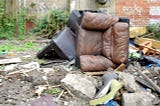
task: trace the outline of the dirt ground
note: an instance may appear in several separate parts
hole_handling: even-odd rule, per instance
[[[25,43],[26,42],[30,41],[36,43],[36,45],[34,48],[28,49],[24,51],[18,51],[12,50],[6,54],[0,56],[1,59],[19,57],[21,58],[23,62],[22,63],[18,63],[18,65],[14,70],[8,71],[4,71],[4,69],[6,65],[1,65],[0,74],[0,106],[16,106],[23,105],[28,101],[41,97],[41,96],[50,94],[56,100],[55,102],[60,106],[86,106],[88,105],[87,101],[85,101],[79,98],[77,98],[71,93],[66,89],[60,85],[60,81],[68,72],[68,68],[64,67],[68,64],[68,60],[61,63],[50,64],[46,65],[40,66],[40,68],[31,68],[25,69],[18,66],[33,62],[38,62],[39,64],[44,63],[52,62],[54,60],[41,60],[37,59],[36,55],[38,51],[36,48],[42,49],[44,46],[48,44],[50,40],[46,39],[38,38],[33,38],[31,39],[27,39],[23,41],[14,41],[2,40],[1,39],[0,44],[6,43],[7,42],[12,44],[18,48],[20,45]],[[36,92],[37,90],[42,88],[40,87],[43,86],[41,87],[46,89],[41,92],[37,93]],[[74,68],[76,69],[72,69],[71,73],[77,72],[80,73],[80,71],[75,71],[78,69]],[[46,78],[48,79],[46,81],[45,77]],[[64,92],[63,93],[63,94],[60,93]]]

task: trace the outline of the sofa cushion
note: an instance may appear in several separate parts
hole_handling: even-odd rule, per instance
[[[79,30],[77,38],[77,47],[76,45],[77,49],[76,47],[77,51],[76,49],[77,53],[76,52],[77,56],[84,55],[97,55],[101,54],[102,50],[102,35],[103,33],[98,31],[94,31],[86,30],[80,27],[79,26]]]
[[[80,57],[80,66],[82,70],[82,71],[86,72],[87,71],[99,71],[108,70],[106,69],[110,67],[114,68],[117,66],[111,62],[113,61],[111,61],[103,56],[99,56],[89,55],[83,55],[81,56]]]
[[[105,30],[113,25],[120,20],[118,19],[120,18],[113,16],[109,16],[105,14],[101,13],[97,13],[85,12],[83,16],[81,24],[83,28],[91,30]]]
[[[109,28],[104,32],[103,37],[103,43],[102,52],[105,57],[109,59],[111,59],[112,45],[113,41],[112,43],[112,29],[114,28],[111,27]]]
[[[112,53],[112,59],[111,57],[112,62],[118,65],[122,63],[126,63],[128,59],[128,54],[129,38],[129,24],[127,23],[120,22],[116,23],[113,27],[113,33],[112,37],[113,35],[113,41],[112,39],[113,44]]]

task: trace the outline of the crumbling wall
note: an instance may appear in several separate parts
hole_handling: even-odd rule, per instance
[[[116,10],[115,5],[115,0],[106,0],[108,1],[104,4],[103,5],[98,3],[96,0],[70,0],[70,8],[71,10],[75,9],[79,10],[90,9],[94,9],[92,10],[98,9],[104,11],[105,13],[115,15],[115,8]]]
[[[19,0],[20,4],[21,5],[22,5],[27,8],[29,16],[30,15],[36,15],[40,16],[43,15],[49,11],[55,9],[61,9],[70,10],[70,12],[73,10],[94,10],[98,9],[104,11],[105,13],[115,15],[116,5],[115,6],[116,0],[107,0],[107,2],[106,3],[102,5],[100,4],[95,0]]]
[[[131,26],[144,26],[148,23],[155,22],[159,21],[160,17],[160,0],[117,0],[116,3],[116,15],[120,16],[129,17],[131,20]]]
[[[107,0],[106,4],[102,5],[98,3],[96,3],[96,8],[101,10],[108,14],[112,15],[116,15],[116,0]]]
[[[25,6],[28,10],[28,14],[31,15],[41,15],[39,16],[43,15],[49,11],[56,9],[65,9],[65,10],[69,9],[69,4],[68,0],[24,0],[24,8]]]

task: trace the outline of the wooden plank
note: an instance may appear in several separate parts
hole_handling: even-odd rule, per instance
[[[84,72],[85,74],[91,76],[98,75],[102,75],[106,73],[108,71],[101,71],[97,72]]]
[[[84,72],[85,74],[91,76],[98,75],[102,75],[108,72],[106,71],[100,71],[98,72]],[[115,69],[112,71],[123,71],[125,69],[126,65],[123,63],[120,65]]]
[[[1,59],[0,61],[0,65],[2,65],[14,63],[19,63],[23,61],[19,58],[12,58],[10,59]]]
[[[151,41],[152,43],[152,47],[156,49],[160,49],[160,41],[148,38],[136,38],[134,41],[135,44],[139,45],[143,43],[144,42],[146,42]]]
[[[125,69],[126,65],[123,63],[117,67],[114,71],[123,71]]]
[[[150,48],[152,47],[152,42],[150,41],[146,41],[148,42],[143,42],[143,43],[139,45],[141,45],[145,48],[143,48],[142,52],[145,54],[148,52],[148,48]],[[149,47],[147,48],[144,47],[147,47]]]
[[[154,57],[157,53],[158,54],[160,59],[160,50],[157,50],[146,46],[140,45],[140,50],[143,50],[145,48],[149,50],[147,51],[146,55],[150,55],[151,52]]]
[[[146,87],[151,89],[155,91],[154,87],[153,87],[146,81],[140,77],[136,77],[135,80],[139,83]]]
[[[138,36],[144,35],[146,32],[146,27],[131,27],[130,30],[130,38],[134,38]]]

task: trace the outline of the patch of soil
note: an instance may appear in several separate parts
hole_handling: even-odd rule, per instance
[[[8,71],[4,71],[4,69],[5,65],[1,66],[0,75],[0,106],[16,106],[38,98],[41,96],[46,95],[47,93],[43,91],[39,96],[36,92],[39,86],[46,86],[46,89],[51,89],[55,87],[56,88],[60,89],[61,91],[60,93],[52,94],[51,95],[55,98],[55,102],[60,106],[89,106],[88,101],[83,100],[80,98],[78,98],[74,95],[68,90],[66,88],[62,87],[60,83],[61,79],[65,77],[66,73],[82,73],[79,71],[77,71],[77,69],[73,67],[72,70],[75,70],[73,71],[67,71],[71,69],[67,68],[66,67],[68,63],[67,62],[61,63],[51,64],[47,67],[43,68],[27,69],[17,68],[12,71],[13,72],[20,71],[20,72],[10,75],[7,74],[12,72]],[[20,57],[23,61],[24,62],[18,64],[18,65],[25,64],[32,62],[38,62],[42,60],[37,59],[36,56],[37,51],[35,50],[30,49],[21,52],[11,51],[13,54],[0,55],[4,58],[9,58]],[[31,40],[32,42],[36,42],[37,44],[38,45],[34,48],[43,48],[44,46],[48,44],[48,40],[45,41],[45,39],[40,39],[36,40],[36,38]],[[10,42],[11,44],[16,45],[21,44],[26,42],[28,40],[22,41],[15,41],[17,42],[12,41],[8,41],[4,40],[5,41],[0,41],[0,43],[6,42]],[[44,60],[44,62],[48,62],[53,60]],[[32,70],[33,71],[24,72],[28,70]],[[47,68],[50,67],[52,68]]]

